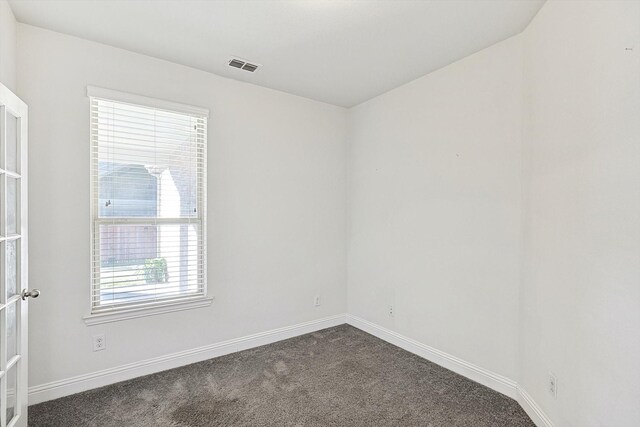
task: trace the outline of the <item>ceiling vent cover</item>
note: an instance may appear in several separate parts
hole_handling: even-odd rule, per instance
[[[232,58],[228,61],[228,65],[235,68],[254,73],[261,65],[248,62],[248,61],[237,58]]]

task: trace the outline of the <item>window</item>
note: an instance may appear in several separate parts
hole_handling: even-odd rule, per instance
[[[207,110],[90,87],[91,184],[92,188],[92,276],[91,299],[92,315],[124,309],[142,308],[201,299],[206,294],[205,266],[206,148]]]

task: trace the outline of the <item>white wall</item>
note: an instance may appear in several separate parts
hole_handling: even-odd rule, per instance
[[[522,49],[520,36],[505,41],[376,98],[350,110],[349,158],[348,307],[350,313],[511,379],[517,378],[518,297],[520,277],[521,221],[521,153]],[[395,317],[387,316],[387,306],[394,304]]]
[[[640,3],[631,1],[548,2],[523,34],[353,108],[349,113],[349,157],[348,312],[517,381],[556,426],[640,426],[640,183]],[[558,396],[554,400],[546,390],[550,371],[558,377]],[[394,304],[395,317],[386,316],[387,305]]]
[[[520,383],[558,426],[592,427],[601,426],[632,427],[640,424],[640,2],[634,1],[549,1],[541,10],[525,33],[527,106],[525,129],[526,226],[521,311],[522,316]],[[546,389],[549,371],[558,377],[558,397],[552,400]]]
[[[14,92],[16,91],[16,21],[10,6],[6,0],[0,0],[0,82]]]
[[[339,108],[222,78],[168,62],[18,24],[18,92],[30,106],[31,279],[44,293],[31,308],[31,385],[47,382],[346,311],[363,318],[519,382],[557,426],[640,426],[640,167],[640,2],[579,2],[548,1],[526,32],[347,111]],[[211,108],[209,136],[209,283],[216,300],[212,307],[87,328],[81,319],[89,310],[88,102],[84,94],[87,83]],[[92,353],[91,335],[106,332],[108,351]],[[545,389],[550,370],[559,378],[559,396],[553,400]],[[312,308],[312,298],[322,293],[323,306]],[[394,305],[395,317],[387,316],[388,305]]]
[[[30,109],[30,286],[41,288],[42,296],[32,302],[30,312],[30,385],[36,385],[280,327],[342,313],[346,311],[345,196],[345,158],[346,110],[340,108],[221,77],[160,60],[30,26],[18,24],[18,90]],[[208,267],[210,293],[217,299],[210,307],[88,327],[81,318],[89,313],[90,270],[89,229],[89,105],[85,87],[89,84],[209,108],[208,195],[209,206]],[[92,352],[92,335],[106,332],[107,351]],[[314,295],[322,294],[322,306],[313,307]]]

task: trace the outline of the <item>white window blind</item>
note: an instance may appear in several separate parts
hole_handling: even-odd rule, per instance
[[[193,299],[205,296],[205,264],[206,149],[207,115],[196,110],[182,109],[178,111],[135,104],[129,101],[132,96],[125,96],[126,102],[92,95],[90,91],[91,176],[92,192],[92,282],[91,301],[93,313]]]

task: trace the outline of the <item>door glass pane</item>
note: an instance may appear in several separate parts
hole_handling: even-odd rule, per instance
[[[17,294],[18,285],[17,281],[18,265],[18,244],[16,240],[6,241],[6,276],[5,280],[7,292],[7,299]]]
[[[7,374],[7,401],[6,414],[7,426],[16,414],[17,388],[17,364],[14,364]]]
[[[16,304],[15,302],[6,308],[7,317],[6,321],[7,327],[7,361],[8,361],[17,354],[17,315]]]
[[[17,118],[8,112],[7,111],[6,118],[6,169],[13,172],[17,172],[18,168],[17,153],[18,153],[17,146],[17,135],[18,125]]]
[[[9,177],[7,177],[7,208],[7,234],[18,234],[17,227],[17,179]]]

